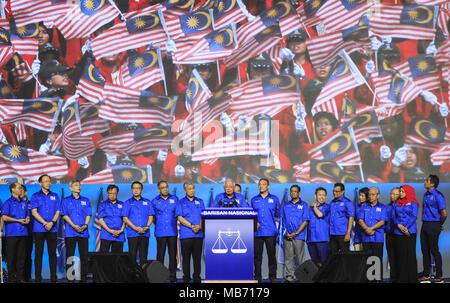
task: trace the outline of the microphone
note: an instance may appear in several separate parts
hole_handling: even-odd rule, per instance
[[[234,198],[233,207],[238,207],[238,203],[239,204],[237,200],[235,199]]]
[[[223,203],[221,199],[218,204],[220,208],[221,206],[222,208]]]

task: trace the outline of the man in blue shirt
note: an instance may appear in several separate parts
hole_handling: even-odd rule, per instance
[[[183,273],[184,275],[183,280],[187,283],[191,280],[190,273],[190,260],[192,255],[194,269],[193,276],[194,283],[200,283],[201,279],[200,275],[201,271],[201,262],[204,234],[202,230],[201,211],[205,208],[203,200],[195,196],[195,185],[192,183],[184,183],[184,189],[186,196],[178,201],[176,208],[175,214],[180,222],[180,236]]]
[[[245,199],[245,198],[242,194],[235,192],[235,185],[234,181],[230,180],[226,180],[224,184],[224,192],[217,195],[214,200],[210,207],[212,208],[225,207],[235,207],[248,208],[249,206]]]
[[[10,185],[11,197],[7,200],[5,202],[2,208],[2,216],[5,226],[5,236],[7,240],[7,258],[8,278],[8,282],[14,283],[19,282],[25,282],[23,278],[24,270],[25,255],[26,237],[28,234],[27,226],[30,221],[30,215],[27,203],[20,198],[21,186],[19,183],[15,182]]]
[[[66,249],[66,266],[67,278],[69,282],[74,282],[75,277],[70,269],[74,264],[73,259],[75,252],[75,248],[78,242],[78,248],[80,259],[81,268],[80,273],[81,282],[86,283],[88,267],[88,252],[89,244],[88,240],[89,236],[88,229],[88,225],[92,215],[92,207],[89,199],[80,195],[81,191],[81,184],[79,180],[72,180],[70,183],[70,189],[72,194],[62,200],[62,208],[61,215],[65,222],[65,229],[64,233]]]
[[[112,184],[107,186],[107,193],[108,199],[100,203],[98,207],[98,217],[101,228],[100,235],[100,252],[108,252],[111,250],[112,253],[122,253],[125,239],[124,231],[125,225],[122,217],[123,215],[123,210],[124,202],[117,200],[119,188],[115,185]]]
[[[279,219],[280,213],[280,203],[278,197],[269,193],[269,179],[263,178],[258,181],[259,194],[251,199],[251,204],[254,209],[258,210],[257,227],[254,240],[254,279],[261,282],[261,269],[264,244],[265,244],[267,252],[269,268],[269,278],[272,283],[276,282],[277,265],[276,256],[276,241],[277,231],[276,220]]]
[[[341,183],[335,183],[333,190],[334,199],[330,202],[330,255],[332,255],[339,251],[349,251],[349,248],[351,236],[351,232],[353,225],[355,214],[355,209],[352,201],[345,197],[345,186]]]
[[[359,208],[356,215],[357,221],[364,231],[361,236],[364,250],[372,253],[372,255],[379,257],[382,263],[383,257],[384,235],[383,227],[387,219],[385,206],[378,201],[379,197],[379,189],[375,187],[371,187],[369,190],[369,201]]]
[[[285,277],[288,282],[294,282],[296,268],[295,264],[298,266],[303,263],[304,257],[304,245],[306,237],[306,228],[308,224],[309,218],[308,204],[300,199],[300,194],[301,188],[297,185],[291,185],[290,192],[291,200],[285,204],[281,210],[281,216],[286,228],[286,234],[283,243],[285,263]],[[298,261],[296,263],[294,258]]]
[[[312,203],[309,209],[309,221],[307,231],[307,238],[308,250],[312,260],[319,261],[323,263],[327,260],[329,253],[329,220],[330,206],[326,203],[327,190],[322,187],[318,187],[315,191],[315,197],[316,201]]]
[[[124,202],[123,219],[127,226],[127,235],[130,258],[137,262],[137,253],[139,250],[139,264],[144,265],[147,260],[150,233],[149,229],[152,222],[154,213],[151,205],[151,201],[141,196],[143,189],[143,183],[136,181],[131,184],[131,189],[133,197]]]
[[[435,261],[436,271],[435,277],[433,282],[443,283],[442,258],[438,245],[439,237],[441,230],[443,230],[443,225],[447,217],[446,203],[445,198],[441,192],[437,190],[439,183],[439,178],[435,175],[429,175],[429,177],[425,180],[424,185],[427,191],[425,193],[423,199],[422,226],[420,236],[420,240],[423,257],[423,277],[420,282],[430,282],[431,280],[430,274],[431,266],[431,255],[433,255]]]
[[[59,217],[61,209],[61,202],[58,195],[50,190],[51,186],[51,178],[47,175],[41,175],[38,180],[42,189],[33,194],[31,198],[31,204],[32,214],[34,218],[33,229],[33,234],[35,241],[35,281],[39,283],[42,279],[42,262],[44,247],[44,243],[47,242],[47,249],[49,260],[51,282],[56,283],[57,279],[56,271],[57,267],[56,248],[57,250],[57,221]]]
[[[159,181],[157,186],[160,194],[151,201],[151,203],[156,222],[155,225],[155,235],[157,242],[157,260],[163,264],[164,262],[166,247],[168,248],[169,260],[170,282],[176,282],[176,277],[177,261],[176,257],[177,251],[177,221],[175,211],[178,200],[176,196],[169,194],[169,189],[167,181]]]

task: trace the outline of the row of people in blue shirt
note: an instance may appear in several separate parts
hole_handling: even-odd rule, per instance
[[[416,222],[419,205],[415,198],[414,189],[407,185],[392,191],[400,194],[391,194],[391,203],[387,205],[378,202],[379,192],[377,188],[360,190],[360,204],[356,206],[345,195],[344,184],[336,183],[333,190],[334,199],[329,204],[325,203],[327,192],[323,187],[317,188],[315,194],[316,201],[310,206],[300,198],[300,187],[294,184],[290,189],[290,200],[281,206],[278,197],[269,193],[269,180],[261,179],[258,184],[260,194],[252,198],[249,205],[242,194],[235,191],[235,184],[229,180],[225,182],[224,192],[216,196],[210,207],[251,207],[258,210],[258,220],[255,235],[255,279],[261,280],[262,249],[265,242],[269,260],[269,279],[276,281],[275,245],[278,232],[277,221],[280,217],[285,229],[284,240],[285,257],[293,260],[285,260],[287,281],[294,281],[294,254],[297,260],[303,260],[304,243],[306,240],[311,258],[325,262],[329,255],[341,250],[349,250],[350,238],[353,230],[355,243],[364,243],[364,247],[382,258],[384,233],[412,238],[417,232]],[[177,220],[181,223],[179,236],[182,249],[184,281],[190,281],[190,255],[194,261],[194,282],[199,282],[203,232],[200,213],[205,207],[203,200],[195,196],[195,184],[185,184],[185,197],[179,200],[176,196],[170,194],[167,182],[161,180],[158,184],[159,195],[151,201],[142,197],[143,185],[137,181],[132,184],[132,197],[124,202],[117,200],[119,188],[110,184],[107,189],[108,199],[99,204],[97,217],[100,227],[101,251],[122,252],[126,226],[130,255],[135,259],[139,249],[139,256],[147,256],[149,231],[150,225],[154,222],[157,241],[157,259],[164,263],[165,246],[168,246],[170,278],[173,282],[176,277],[176,256]],[[46,174],[39,179],[41,190],[33,194],[29,205],[20,198],[21,184],[12,184],[10,188],[12,196],[2,206],[2,218],[5,223],[5,235],[15,243],[28,234],[31,214],[35,221],[31,230],[35,234],[56,233],[59,214],[65,219],[65,238],[88,239],[87,228],[92,215],[90,200],[80,195],[82,186],[78,180],[69,184],[72,194],[61,201],[56,193],[50,192],[51,180]],[[424,197],[422,221],[427,222],[439,222],[441,227],[446,216],[445,198],[436,188],[439,182],[436,176],[430,176],[425,183],[427,191]],[[435,250],[436,243],[429,243],[428,254],[433,253],[438,268],[439,252]],[[22,266],[19,259],[16,264],[11,263],[12,273],[17,273],[17,280],[21,279],[18,268]],[[392,263],[396,263],[395,259],[388,258],[391,265],[391,280],[402,280],[393,276]],[[82,281],[86,275],[86,260],[82,259]],[[56,280],[56,272],[50,264],[51,278]],[[41,264],[35,271],[37,281],[40,276]],[[42,252],[36,251],[36,256],[42,259]],[[183,242],[192,249],[183,249]],[[140,259],[141,264],[146,262],[145,257]],[[51,236],[47,241],[47,243],[54,241]],[[86,242],[83,249],[88,250]],[[437,272],[442,276],[442,270]]]

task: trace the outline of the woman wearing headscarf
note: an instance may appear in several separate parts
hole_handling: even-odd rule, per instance
[[[396,252],[396,261],[398,274],[398,278],[397,282],[402,283],[417,283],[417,269],[416,246],[416,239],[417,227],[416,222],[418,214],[419,203],[417,201],[414,188],[408,185],[401,185],[399,192],[399,198],[394,205],[393,215],[394,227],[394,234],[395,238],[394,243],[394,248]]]

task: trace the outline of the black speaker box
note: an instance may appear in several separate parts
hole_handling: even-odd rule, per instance
[[[166,267],[160,262],[156,260],[149,260],[142,266],[148,282],[151,283],[163,283],[167,280],[169,279],[170,273],[170,272],[167,267]]]
[[[130,258],[128,253],[101,253],[95,252],[88,255],[90,273],[91,271],[93,274],[93,279],[94,283],[145,283],[146,279],[145,274],[141,267],[138,266],[137,263]]]
[[[329,257],[325,263],[321,266],[316,274],[313,278],[313,282],[326,283],[364,283],[368,282],[367,276],[367,272],[370,266],[367,263],[367,258],[372,254],[368,252],[358,251],[351,251],[349,252],[339,252]]]
[[[314,277],[317,273],[322,264],[318,261],[310,260],[308,260],[304,262],[296,269],[295,274],[296,278],[299,283],[313,283],[314,281]]]

